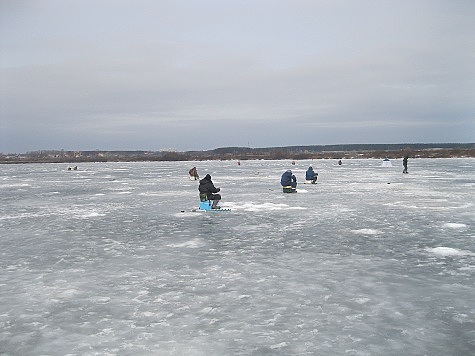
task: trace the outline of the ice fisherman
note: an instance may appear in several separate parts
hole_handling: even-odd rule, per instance
[[[216,193],[220,192],[220,188],[216,188],[213,183],[209,174],[207,174],[204,178],[200,180],[198,190],[199,188],[200,197],[200,201],[212,200],[213,201],[212,205],[212,209],[219,209],[221,208],[217,205],[219,201],[220,199],[221,201],[221,195]]]
[[[315,172],[312,166],[309,166],[309,167],[306,172],[306,181],[311,181],[311,184],[316,184],[317,179],[318,177],[318,173]]]
[[[403,168],[403,173],[406,174],[408,173],[408,156],[405,156],[403,159],[403,164],[404,170]]]
[[[196,167],[194,167],[189,170],[190,179],[198,180],[199,178],[199,177]]]
[[[291,189],[295,191],[295,190],[297,186],[297,181],[295,176],[292,172],[291,170],[286,170],[288,171],[284,172],[281,178],[281,184],[284,188],[284,193],[286,187],[291,187]]]

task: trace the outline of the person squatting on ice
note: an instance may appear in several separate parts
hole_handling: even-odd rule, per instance
[[[294,176],[291,170],[286,170],[288,171],[284,172],[281,178],[281,184],[284,188],[290,186],[294,191],[297,186],[297,181],[295,175]]]
[[[200,180],[200,183],[198,188],[200,193],[200,201],[213,200],[212,209],[219,209],[221,208],[217,205],[219,201],[220,199],[221,201],[221,195],[216,193],[220,192],[220,188],[216,188],[213,183],[209,174],[207,174],[204,178]]]
[[[193,180],[198,180],[199,178],[199,177],[196,167],[194,167],[189,170],[190,179],[191,178],[195,179]]]
[[[307,169],[306,174],[306,181],[311,181],[311,184],[316,184],[317,179],[318,177],[318,173],[315,173],[312,166],[311,166]]]

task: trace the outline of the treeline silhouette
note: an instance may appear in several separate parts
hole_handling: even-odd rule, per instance
[[[33,163],[118,162],[143,161],[189,161],[212,160],[249,160],[258,159],[271,160],[290,159],[294,160],[307,159],[343,159],[366,158],[399,158],[405,156],[428,158],[475,157],[475,143],[450,143],[426,144],[418,143],[416,144],[353,144],[296,146],[257,148],[243,147],[225,147],[201,151],[104,151],[100,150],[88,151],[42,150],[20,154],[0,154],[0,163]]]

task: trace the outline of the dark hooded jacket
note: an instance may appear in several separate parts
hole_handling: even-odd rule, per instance
[[[284,172],[281,178],[281,185],[284,186],[296,186],[296,184],[297,184],[295,175],[293,175],[291,170],[286,170],[288,171]]]
[[[208,173],[204,178],[200,180],[200,183],[198,188],[200,193],[206,193],[208,197],[209,198],[213,196],[213,194],[220,192],[220,188],[216,188],[214,185],[211,180],[211,177]]]
[[[193,168],[189,170],[189,175],[193,177],[199,177],[196,167],[193,167]]]
[[[311,166],[307,169],[306,174],[306,180],[311,180],[315,179],[318,174],[314,172],[313,167]]]

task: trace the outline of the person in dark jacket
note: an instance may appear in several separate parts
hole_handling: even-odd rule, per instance
[[[311,166],[307,169],[306,174],[306,181],[311,181],[311,184],[316,184],[317,179],[318,177],[318,173],[315,173],[312,166]]]
[[[191,179],[198,180],[199,178],[199,177],[196,167],[193,167],[193,168],[189,170],[189,174]]]
[[[219,209],[221,208],[217,205],[218,203],[220,199],[221,201],[221,195],[216,193],[220,192],[220,188],[216,188],[213,183],[209,174],[207,174],[204,178],[200,180],[200,183],[198,188],[200,193],[200,200],[202,201],[209,200],[213,200],[212,209]]]
[[[404,170],[403,168],[403,173],[406,174],[408,173],[408,156],[405,156],[403,159],[403,164]]]
[[[284,172],[281,178],[281,184],[283,187],[290,186],[294,189],[295,189],[297,185],[297,181],[295,175],[294,176],[291,170],[286,170],[288,171]]]

